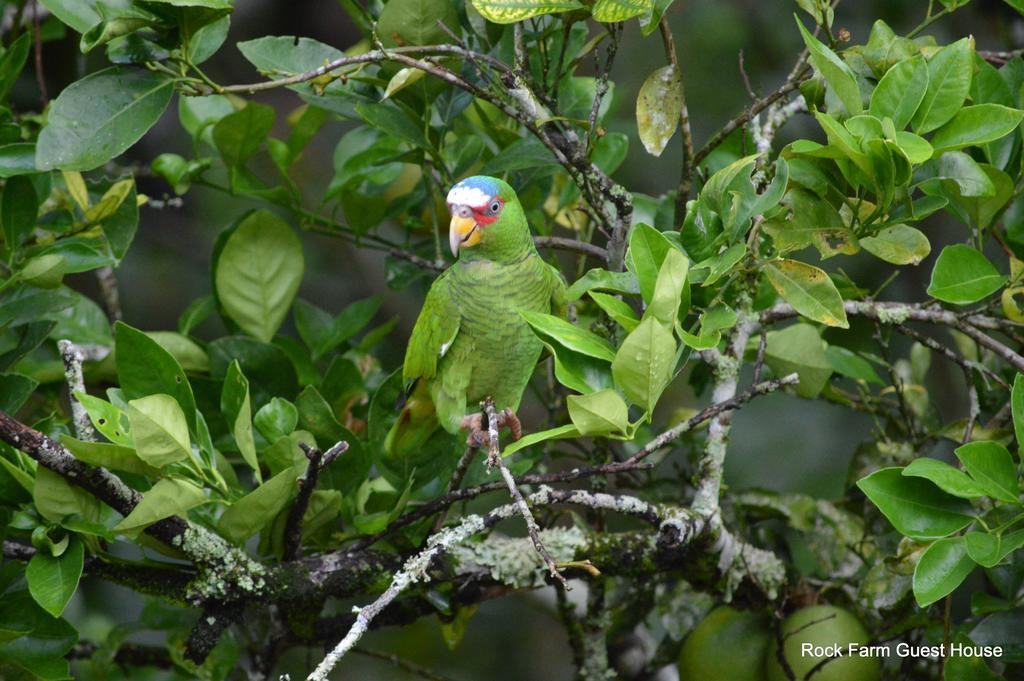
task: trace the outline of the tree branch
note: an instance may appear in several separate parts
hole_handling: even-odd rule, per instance
[[[513,499],[519,514],[523,519],[526,525],[527,531],[535,549],[546,565],[552,577],[559,580],[566,590],[570,589],[566,580],[559,570],[554,560],[540,538],[540,529],[531,511],[501,455],[499,439],[499,418],[492,398],[486,398],[481,405],[487,417],[489,442],[487,461],[488,471],[497,466]]]
[[[299,492],[287,516],[284,533],[284,541],[283,558],[287,561],[293,560],[298,557],[301,549],[302,522],[318,479],[321,470],[332,463],[336,458],[347,450],[349,446],[347,442],[339,441],[324,454],[320,449],[303,444],[299,444],[309,461],[305,475],[299,481]]]

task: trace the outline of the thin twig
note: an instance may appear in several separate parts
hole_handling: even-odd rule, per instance
[[[42,57],[42,44],[40,22],[40,4],[39,0],[32,0],[33,6],[32,16],[33,28],[34,58],[35,72],[37,84],[40,92],[40,101],[41,109],[45,109],[49,102]]]
[[[976,371],[1000,385],[1004,389],[1009,390],[1010,386],[996,373],[981,363],[969,360],[932,338],[900,323],[896,328],[900,333],[914,339],[935,352],[940,354],[964,369]]]
[[[337,457],[348,449],[349,445],[346,441],[340,441],[333,446],[325,453],[318,448],[308,446],[303,443],[299,443],[308,460],[308,464],[305,475],[298,481],[299,489],[296,499],[289,512],[285,523],[283,557],[287,561],[298,559],[301,547],[302,523],[321,470],[332,463]]]
[[[452,677],[446,676],[411,662],[395,654],[359,647],[355,647],[352,652],[369,657],[388,662],[398,668],[429,681],[455,681]]]
[[[535,245],[539,248],[548,248],[575,252],[592,257],[601,261],[607,261],[608,257],[608,253],[605,249],[595,245],[581,241],[561,237],[549,236],[538,236],[534,238]]]
[[[526,525],[527,531],[535,549],[547,566],[551,576],[559,581],[566,590],[570,590],[569,584],[559,570],[555,561],[543,543],[539,535],[540,529],[531,511],[501,455],[499,437],[499,418],[492,399],[487,398],[480,404],[487,417],[489,442],[487,464],[489,470],[498,467],[518,510]]]
[[[756,101],[742,113],[731,120],[724,126],[700,149],[695,152],[692,165],[695,169],[701,163],[736,130],[744,126],[755,116],[797,88],[810,75],[809,70],[805,69],[789,79],[777,89],[768,95]]]
[[[477,452],[477,448],[473,447],[466,447],[447,486],[444,496],[447,496],[458,490],[465,476],[472,461],[476,456]],[[447,518],[447,509],[443,509],[437,516],[432,527],[432,532],[436,533],[442,529]]]

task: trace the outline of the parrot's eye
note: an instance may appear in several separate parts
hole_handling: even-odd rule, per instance
[[[500,200],[495,200],[488,206],[487,210],[489,214],[494,215],[498,213],[502,209],[502,204]]]

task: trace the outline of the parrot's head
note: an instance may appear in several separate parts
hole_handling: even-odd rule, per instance
[[[532,244],[524,213],[514,190],[504,181],[489,176],[473,176],[460,181],[449,192],[446,199],[451,216],[449,236],[451,251],[456,257],[472,248],[472,256],[484,259],[502,260],[522,255]]]

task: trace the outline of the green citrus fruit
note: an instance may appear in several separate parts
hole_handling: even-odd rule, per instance
[[[748,611],[740,611],[728,606],[722,606],[711,611],[690,633],[685,640],[679,659],[679,669],[680,681],[764,681],[763,659],[771,637],[771,632],[766,619]]]
[[[861,657],[856,649],[853,655],[849,655],[851,643],[862,646],[870,641],[870,636],[854,615],[841,608],[825,605],[820,605],[801,609],[784,620],[781,627],[785,657],[797,680],[816,681],[878,681],[880,677],[880,660],[875,657]],[[765,658],[766,681],[787,681],[787,676],[778,659],[778,648],[773,644]],[[808,677],[809,672],[831,656],[833,658]],[[833,657],[837,651],[842,653],[841,657]]]

